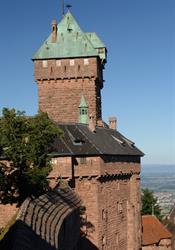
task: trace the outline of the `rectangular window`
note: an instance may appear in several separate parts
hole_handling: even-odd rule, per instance
[[[86,158],[87,157],[81,157],[80,160],[80,164],[86,164],[87,163]]]
[[[106,245],[106,236],[102,236],[102,246]]]
[[[107,211],[104,210],[106,209],[102,209],[102,220],[108,221],[107,220],[108,215]]]
[[[43,60],[43,62],[42,63],[44,68],[47,68],[48,66],[48,61],[47,60]]]
[[[117,232],[116,237],[116,246],[118,250],[119,242],[119,234]]]
[[[122,202],[118,202],[117,204],[118,208],[118,213],[122,213],[123,211],[123,206]]]

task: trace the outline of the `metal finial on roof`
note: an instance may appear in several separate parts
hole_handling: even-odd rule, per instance
[[[85,99],[84,95],[82,95],[81,98],[79,108],[85,108],[83,107],[88,108],[88,106]]]
[[[68,10],[73,6],[69,4],[68,5],[67,3],[66,7]]]

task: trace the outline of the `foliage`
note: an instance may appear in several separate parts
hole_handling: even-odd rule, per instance
[[[161,210],[160,206],[157,203],[157,199],[154,195],[153,191],[146,188],[142,190],[141,198],[142,206],[141,214],[144,215],[154,215],[159,219],[161,220],[162,219]]]
[[[40,113],[33,117],[27,117],[24,112],[20,112],[13,109],[4,108],[2,117],[0,119],[0,148],[3,149],[3,153],[10,161],[10,166],[1,165],[0,178],[1,201],[12,201],[15,199],[22,201],[29,195],[38,195],[48,188],[48,183],[46,178],[51,168],[49,164],[50,160],[48,157],[50,150],[49,144],[52,143],[56,136],[62,136],[62,132],[48,117],[46,113]]]

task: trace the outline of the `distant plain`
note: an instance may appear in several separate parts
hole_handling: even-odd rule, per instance
[[[157,198],[158,198],[158,202],[162,209],[163,213],[168,213],[169,211],[175,203],[175,165],[168,165],[155,164],[151,165],[142,165],[141,178],[141,188],[148,188],[152,190]]]

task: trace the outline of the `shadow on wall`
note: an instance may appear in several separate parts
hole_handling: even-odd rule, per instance
[[[99,250],[99,248],[98,248],[91,242],[87,239],[87,238],[83,237],[79,240],[78,246],[78,250],[83,250],[81,249],[86,250]]]
[[[24,222],[20,221],[16,221],[16,223],[11,227],[9,231],[5,236],[0,242],[0,249],[3,250],[17,250],[21,249],[30,250],[56,250],[56,248],[51,246],[47,242],[43,240],[32,231],[30,227],[25,224]]]
[[[41,239],[35,232],[31,230],[31,228],[21,221],[16,221],[16,223],[11,227],[9,231],[5,236],[1,242],[0,240],[0,249],[3,250],[17,250],[21,249],[30,250],[55,250],[57,249],[46,242],[46,241]],[[78,245],[77,249],[80,250],[99,250],[95,245],[86,238],[85,237],[81,237],[78,243]]]

